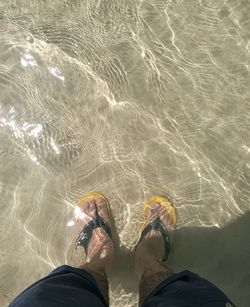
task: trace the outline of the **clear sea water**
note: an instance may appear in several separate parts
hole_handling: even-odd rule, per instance
[[[111,275],[111,306],[136,306],[138,297],[136,279],[133,270],[131,251],[138,237],[144,200],[152,194],[165,194],[174,202],[179,218],[170,264],[177,271],[187,268],[214,282],[239,306],[249,306],[250,264],[249,226],[250,170],[250,2],[246,0],[201,0],[197,1],[179,0],[42,0],[0,0],[0,245],[0,305],[5,306],[24,288],[59,265],[70,262],[70,246],[74,238],[73,227],[69,227],[75,201],[85,193],[94,190],[102,192],[109,198],[118,233],[119,263]]]

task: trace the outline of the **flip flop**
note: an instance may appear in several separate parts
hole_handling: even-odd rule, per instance
[[[144,223],[142,227],[142,230],[140,239],[137,245],[139,244],[146,235],[148,233],[152,230],[156,230],[160,232],[164,241],[165,247],[165,254],[162,261],[166,261],[170,252],[171,248],[171,242],[169,232],[167,228],[160,219],[159,216],[152,221],[150,223],[147,219],[147,213],[150,205],[157,203],[165,207],[175,226],[176,222],[176,216],[175,209],[170,201],[166,198],[159,196],[153,196],[147,200],[144,204]]]
[[[82,246],[85,250],[86,256],[89,243],[91,239],[93,232],[96,228],[103,228],[106,233],[108,234],[112,241],[112,235],[111,228],[107,221],[104,220],[98,213],[97,209],[98,205],[96,205],[96,210],[94,218],[88,223],[84,226],[77,239],[76,238],[75,246],[76,244],[76,249],[80,246]],[[100,198],[105,200],[107,205],[109,217],[109,221],[110,220],[111,214],[110,204],[105,196],[98,192],[91,192],[80,199],[75,205],[79,207],[83,206],[86,201],[90,201],[96,199],[100,199]]]

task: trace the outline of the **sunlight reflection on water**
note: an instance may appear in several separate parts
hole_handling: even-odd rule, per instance
[[[121,248],[132,249],[138,237],[144,199],[153,194],[167,194],[175,205],[178,215],[177,229],[198,227],[221,229],[249,210],[249,156],[250,152],[249,133],[249,33],[247,25],[249,6],[242,3],[204,1],[195,3],[179,1],[73,1],[40,2],[23,0],[17,3],[13,0],[0,4],[0,194],[1,259],[0,300],[3,305],[26,286],[47,273],[50,269],[68,261],[70,246],[73,239],[75,201],[86,192],[97,190],[109,197]],[[111,289],[113,306],[134,306],[137,298],[137,290],[125,290],[120,283],[113,283]],[[232,290],[225,277],[223,288]],[[241,272],[238,279],[243,278],[245,273]],[[241,296],[234,290],[236,299]]]

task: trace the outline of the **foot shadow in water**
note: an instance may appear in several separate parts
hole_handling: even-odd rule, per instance
[[[250,211],[229,224],[222,228],[212,227],[184,227],[176,231],[172,250],[168,263],[176,272],[186,269],[198,274],[216,285],[238,306],[245,307],[249,306],[250,298],[250,242],[249,238],[250,216]],[[116,262],[110,276],[111,291],[123,289],[124,293],[123,301],[138,294],[138,283],[137,278],[134,272],[133,259],[133,253],[124,247],[118,253]],[[117,246],[119,246],[119,236],[115,234],[115,242],[118,242]]]

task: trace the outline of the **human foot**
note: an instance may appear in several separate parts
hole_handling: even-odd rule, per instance
[[[142,232],[142,236],[136,248],[135,257],[135,262],[136,270],[139,276],[141,275],[147,265],[152,264],[156,271],[157,269],[155,266],[161,265],[162,259],[168,255],[175,227],[175,214],[174,209],[166,199],[154,197],[149,200],[149,201],[145,211],[145,216],[146,224],[143,232],[147,229],[146,234]],[[161,205],[160,202],[163,202],[168,205]],[[157,198],[161,201],[156,202]],[[166,237],[164,242],[163,235]]]
[[[114,254],[114,247],[113,242],[111,238],[111,231],[110,227],[111,223],[111,219],[109,211],[109,205],[107,200],[100,194],[95,194],[93,198],[90,193],[90,196],[84,197],[82,201],[80,200],[75,210],[76,216],[76,225],[79,231],[79,235],[76,241],[76,246],[78,251],[81,247],[85,247],[86,257],[86,263],[95,266],[102,268],[105,270],[112,262]]]

